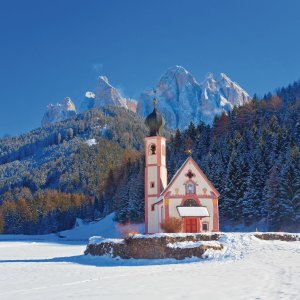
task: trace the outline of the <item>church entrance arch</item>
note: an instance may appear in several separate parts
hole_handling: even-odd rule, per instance
[[[188,207],[195,207],[199,206],[199,205],[196,200],[192,199],[188,199],[184,201],[183,206]]]
[[[185,232],[190,233],[196,233],[198,232],[199,224],[199,218],[195,217],[184,217],[184,224]],[[183,206],[188,207],[199,207],[199,206],[198,202],[194,199],[188,199],[184,201]]]

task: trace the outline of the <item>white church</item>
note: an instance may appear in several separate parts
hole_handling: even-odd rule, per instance
[[[219,224],[218,201],[219,193],[214,187],[191,156],[188,157],[168,184],[167,179],[166,156],[166,138],[160,136],[161,129],[165,124],[164,119],[155,106],[156,101],[154,98],[154,109],[152,113],[147,116],[145,122],[149,129],[149,136],[145,138],[145,233],[147,234],[163,232],[160,225],[171,217],[182,218],[183,222],[183,231],[188,233],[211,232],[215,232],[219,231]]]

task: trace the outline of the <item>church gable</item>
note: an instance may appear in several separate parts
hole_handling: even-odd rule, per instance
[[[219,196],[218,192],[207,178],[200,168],[190,156],[183,164],[165,189],[162,193],[162,195],[177,196],[179,197],[190,193],[200,195],[204,197],[210,197],[215,198]]]

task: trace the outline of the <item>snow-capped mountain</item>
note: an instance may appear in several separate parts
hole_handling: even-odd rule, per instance
[[[96,107],[103,107],[111,105],[112,106],[118,106],[127,108],[126,99],[122,97],[119,91],[109,83],[108,78],[105,76],[99,76],[95,94],[91,92],[87,92],[85,96],[86,96],[85,100],[83,102],[80,107],[81,111]]]
[[[82,102],[80,106],[80,111],[84,111],[95,107],[118,106],[123,107],[132,111],[136,112],[136,108],[137,104],[136,100],[122,97],[121,93],[119,92],[117,88],[113,87],[109,82],[108,78],[105,76],[99,76],[97,85],[95,93],[89,91],[85,93],[85,98]]]
[[[84,99],[80,105],[80,112],[95,108],[110,106],[116,106],[123,107],[139,114],[140,116],[145,117],[153,110],[153,97],[157,98],[157,106],[165,118],[169,128],[176,128],[183,129],[187,127],[191,121],[196,124],[201,121],[207,124],[212,124],[215,116],[231,110],[235,106],[240,106],[250,100],[250,96],[242,88],[223,73],[216,79],[210,72],[200,84],[184,67],[177,66],[169,68],[161,78],[156,86],[155,90],[147,90],[142,92],[138,100],[123,97],[118,89],[112,86],[106,76],[99,76],[95,92],[87,91]],[[50,104],[43,118],[42,125],[45,126],[51,123],[71,117],[77,113],[73,102],[67,97],[63,103],[59,103],[55,105]]]
[[[68,97],[61,102],[56,104],[50,104],[47,106],[47,110],[44,115],[41,123],[42,123],[43,128],[44,127],[52,123],[65,120],[70,118],[74,116],[76,116],[76,108],[72,100]]]
[[[155,91],[151,90],[144,91],[140,96],[138,101],[137,112],[143,117],[147,116],[153,109],[153,105],[152,101],[155,95],[157,99],[157,107],[163,115],[167,123],[169,128],[178,128],[182,129],[187,127],[191,121],[197,124],[200,120],[207,124],[211,124],[215,116],[222,113],[223,111],[228,112],[235,106],[240,106],[250,100],[250,96],[236,83],[222,73],[216,80],[210,72],[206,77],[203,82],[199,83],[196,80],[187,70],[180,66],[176,66],[167,70],[156,86]]]

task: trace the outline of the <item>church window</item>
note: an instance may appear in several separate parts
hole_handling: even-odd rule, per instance
[[[154,188],[155,187],[155,183],[154,182],[150,182],[150,188]]]
[[[195,185],[192,183],[190,182],[186,184],[186,194],[195,194]]]
[[[202,223],[202,230],[204,231],[208,231],[208,223]]]
[[[189,199],[185,201],[183,206],[188,207],[195,207],[199,206],[196,200],[193,199]]]
[[[151,144],[149,148],[149,154],[151,155],[155,155],[156,153],[156,145],[155,144]]]

